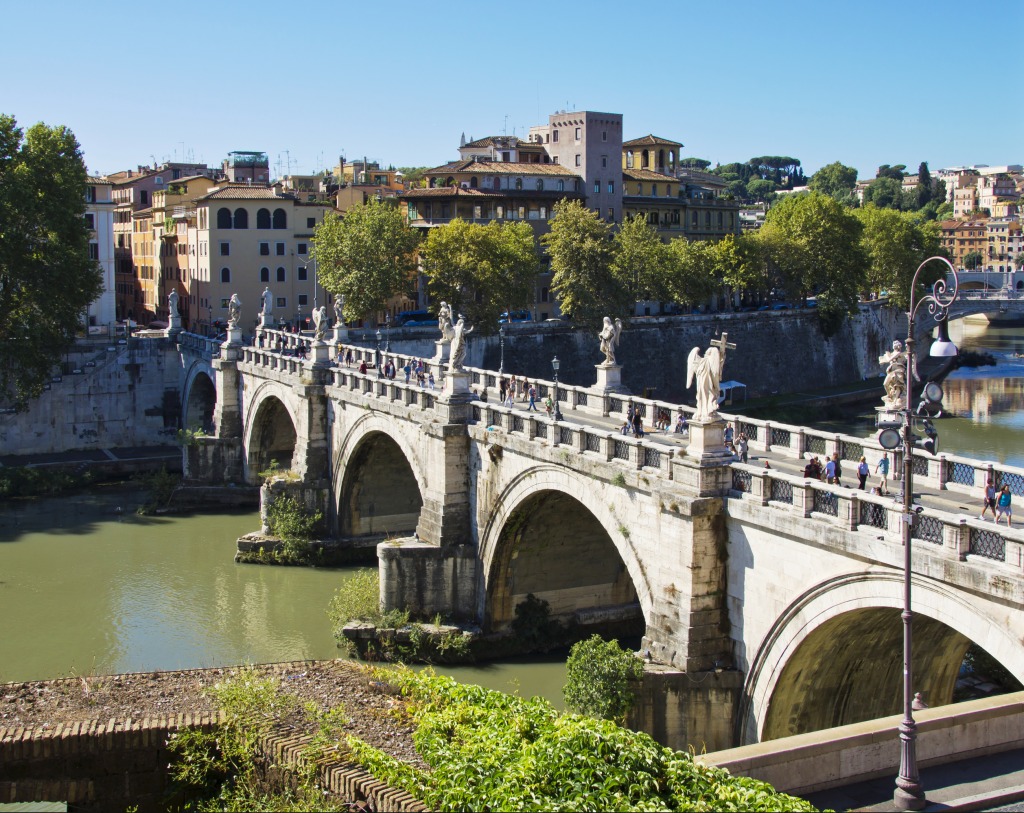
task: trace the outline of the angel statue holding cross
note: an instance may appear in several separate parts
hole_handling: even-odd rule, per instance
[[[735,349],[736,345],[727,341],[728,333],[723,333],[720,340],[712,340],[707,351],[702,357],[699,346],[692,349],[687,360],[687,388],[692,384],[695,377],[697,382],[696,393],[696,412],[693,418],[698,421],[708,421],[714,418],[718,410],[720,385],[727,349]]]
[[[605,356],[604,365],[616,365],[615,350],[618,345],[623,326],[622,319],[616,318],[613,325],[611,317],[605,316],[603,326],[598,336],[600,341],[600,348]]]

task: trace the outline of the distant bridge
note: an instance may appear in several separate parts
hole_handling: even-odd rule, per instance
[[[695,426],[689,444],[668,433],[637,439],[616,432],[630,403],[644,413],[647,427],[658,412],[693,414],[690,407],[570,386],[558,386],[563,421],[497,404],[497,373],[476,368],[452,377],[433,359],[421,359],[441,383],[437,391],[376,375],[374,350],[267,332],[252,346],[216,343],[186,334],[180,335],[185,422],[212,423],[214,432],[187,449],[186,472],[196,481],[257,483],[272,461],[295,474],[295,494],[320,507],[338,538],[391,540],[378,546],[384,602],[428,618],[437,613],[494,631],[508,628],[529,593],[549,602],[553,617],[586,628],[636,630],[650,659],[639,716],[642,724],[669,744],[705,743],[709,750],[870,719],[899,710],[901,693],[902,508],[891,499],[802,478],[802,457],[838,453],[851,474],[862,454],[872,466],[882,453],[875,441],[734,416],[723,416],[772,467],[740,464],[720,447],[721,425]],[[913,462],[926,507],[914,529],[915,669],[918,685],[933,706],[949,702],[965,651],[974,641],[1024,680],[1024,532],[977,521],[974,508],[989,476],[1024,497],[1024,470],[951,456],[921,457]],[[541,399],[554,392],[552,382],[536,381]],[[350,350],[355,364],[340,363]],[[966,497],[969,513],[955,505]]]

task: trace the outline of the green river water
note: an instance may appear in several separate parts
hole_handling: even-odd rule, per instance
[[[0,504],[0,682],[143,670],[190,668],[339,656],[325,611],[332,595],[352,574],[352,569],[316,569],[233,564],[236,537],[259,527],[257,512],[209,514],[179,517],[141,517],[133,514],[143,495],[122,489],[100,488],[80,495]],[[941,450],[1024,466],[1024,358],[1024,328],[1003,328],[961,338],[961,346],[993,352],[1000,358],[998,366],[957,371],[945,383],[946,404],[963,416],[940,421]],[[565,656],[547,659],[529,658],[473,667],[448,668],[444,671],[460,679],[527,695],[540,694],[560,706]],[[872,435],[873,409],[833,425],[836,431]]]

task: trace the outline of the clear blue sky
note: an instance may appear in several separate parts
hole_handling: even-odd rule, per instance
[[[0,5],[6,66],[0,88],[0,112],[13,114],[23,127],[39,121],[70,126],[80,141],[91,172],[107,173],[152,161],[194,159],[217,165],[230,150],[264,150],[282,175],[289,152],[292,173],[308,173],[331,166],[340,154],[399,166],[438,165],[456,157],[461,132],[477,138],[506,131],[521,135],[560,108],[623,113],[626,139],[652,133],[685,143],[682,154],[727,163],[769,153],[800,158],[808,175],[824,164],[839,160],[871,178],[878,164],[943,165],[1024,163],[1024,117],[1020,98],[1024,64],[1020,49],[1024,2],[922,0],[671,2],[659,19],[649,14],[660,5],[597,1],[504,4],[381,1],[358,5],[340,2],[154,3],[4,2]]]

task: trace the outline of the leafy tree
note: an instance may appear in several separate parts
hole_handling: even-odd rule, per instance
[[[865,205],[872,203],[879,208],[903,209],[903,195],[901,182],[889,176],[882,176],[871,182],[866,188],[864,194],[864,201]]]
[[[754,179],[747,184],[747,196],[757,201],[770,202],[774,200],[777,196],[775,192],[777,186],[775,182],[770,180]]]
[[[916,209],[920,209],[924,207],[931,201],[933,193],[932,182],[927,162],[921,162],[919,166],[918,175],[918,182],[915,189]]]
[[[470,224],[460,218],[431,230],[421,250],[424,271],[427,276],[432,300],[447,301],[455,313],[464,313],[470,321],[486,332],[494,331],[503,310],[523,308],[529,305],[538,266],[538,259],[532,228],[524,221],[501,223],[492,221],[486,225]]]
[[[396,208],[378,202],[371,198],[367,204],[350,208],[343,217],[328,216],[316,227],[313,252],[316,261],[320,284],[333,294],[345,296],[345,319],[356,319],[383,309],[389,298],[405,290],[416,267],[414,255],[419,237]]]
[[[726,195],[730,195],[734,198],[744,200],[748,198],[748,194],[746,185],[744,181],[740,179],[729,181],[726,188]]]
[[[693,157],[687,157],[679,160],[678,166],[702,171],[707,169],[710,165],[712,161]]]
[[[662,301],[667,299],[667,278],[670,272],[671,262],[667,246],[642,214],[625,219],[614,237],[615,257],[612,263],[612,271],[628,292],[633,301],[649,300]]]
[[[858,173],[855,168],[844,165],[837,161],[820,168],[811,178],[808,185],[811,190],[820,192],[839,199],[855,189]]]
[[[734,290],[763,290],[768,287],[763,264],[757,254],[757,243],[751,238],[743,235],[737,236],[730,234],[714,244],[715,267],[718,275],[722,282]]]
[[[963,265],[966,270],[975,270],[983,265],[984,259],[981,253],[973,251],[965,255],[963,259]]]
[[[644,663],[631,652],[623,649],[616,640],[606,642],[597,634],[573,645],[566,663],[566,681],[563,692],[567,707],[578,713],[599,719],[611,720],[622,723],[635,700],[633,685],[643,677]]]
[[[902,310],[909,307],[909,294],[913,276],[922,261],[941,252],[938,226],[933,222],[924,222],[916,215],[869,205],[856,211],[855,216],[864,225],[861,242],[868,259],[867,284],[870,290],[877,291],[888,290],[891,304]],[[929,287],[942,275],[943,268],[938,262],[925,268],[919,281],[922,288]]]
[[[855,310],[859,292],[863,289],[867,263],[860,241],[862,226],[855,216],[832,198],[817,192],[811,192],[805,195],[788,196],[769,211],[764,224],[757,235],[766,262],[776,269],[789,295],[803,298],[811,294],[817,294],[819,314],[825,335],[832,335],[839,327],[845,316]]]
[[[89,258],[89,233],[84,220],[87,173],[75,135],[65,126],[48,127],[40,122],[23,133],[13,116],[0,115],[0,396],[21,403],[40,394],[61,354],[73,343],[76,330],[81,326],[83,311],[102,293],[102,274],[97,264]]]
[[[668,245],[670,260],[670,273],[667,280],[667,291],[672,301],[685,304],[698,304],[708,299],[714,292],[720,283],[719,262],[715,243],[708,241],[689,241],[684,238],[675,238]]]
[[[906,165],[899,164],[894,166],[886,165],[881,165],[876,172],[876,178],[889,178],[898,181],[902,181],[905,176]]]
[[[633,304],[630,300],[628,292],[612,269],[614,250],[610,226],[601,220],[597,213],[587,208],[579,201],[562,200],[554,206],[554,216],[550,222],[551,230],[540,238],[548,252],[553,273],[552,289],[560,301],[561,310],[583,325],[598,326],[605,315],[628,312]]]
[[[402,173],[405,188],[408,189],[424,185],[423,180],[426,172],[430,167],[399,167],[398,171]]]

